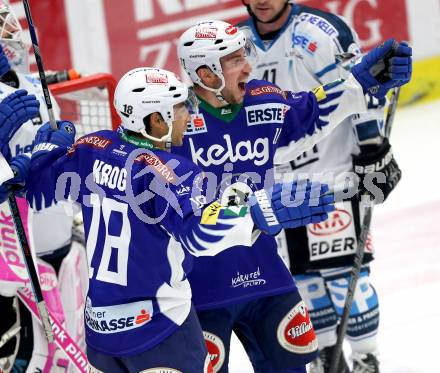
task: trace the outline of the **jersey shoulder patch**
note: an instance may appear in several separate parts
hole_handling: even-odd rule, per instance
[[[246,93],[245,100],[247,104],[254,102],[284,102],[287,96],[286,92],[274,84],[267,81],[254,79],[247,83]]]

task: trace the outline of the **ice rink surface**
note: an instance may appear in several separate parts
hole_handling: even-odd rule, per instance
[[[379,296],[381,316],[379,338],[381,373],[440,373],[440,189],[440,101],[406,108],[398,108],[390,141],[394,149],[394,155],[403,173],[401,182],[383,206],[376,206],[373,217],[373,236],[377,259],[371,264],[372,271],[371,278]],[[235,336],[231,344],[230,373],[253,373],[251,364]]]

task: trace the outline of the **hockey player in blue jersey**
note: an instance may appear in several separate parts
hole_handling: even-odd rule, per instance
[[[204,169],[217,175],[220,180],[218,187],[219,198],[225,203],[246,199],[257,189],[273,183],[273,166],[293,159],[310,148],[332,130],[346,117],[366,110],[364,95],[369,89],[378,97],[384,95],[390,88],[405,83],[400,80],[403,74],[395,74],[392,56],[407,53],[401,44],[393,54],[392,40],[370,53],[347,79],[319,87],[315,91],[296,93],[284,91],[268,81],[250,80],[251,67],[248,58],[252,56],[253,47],[242,32],[230,24],[219,21],[205,21],[191,27],[181,35],[178,44],[178,54],[182,66],[194,84],[194,90],[201,102],[199,115],[194,115],[182,148],[176,148],[177,152],[190,158]],[[275,239],[261,235],[250,250],[242,246],[211,258],[205,257],[196,258],[189,278],[193,292],[193,298],[216,372],[227,373],[231,332],[235,332],[244,345],[256,372],[305,372],[305,364],[314,359],[317,347],[308,318],[307,310],[286,267],[277,253]],[[410,58],[404,59],[407,65],[411,64]]]
[[[168,71],[150,68],[137,68],[125,74],[118,83],[115,93],[115,106],[122,119],[120,131],[99,131],[80,138],[67,150],[74,140],[73,125],[68,122],[61,122],[59,131],[53,131],[47,123],[37,134],[27,186],[27,199],[36,210],[67,197],[70,190],[70,198],[81,203],[86,234],[89,265],[89,285],[85,313],[87,352],[92,372],[112,372],[167,371],[199,373],[212,371],[201,329],[191,302],[191,291],[187,276],[192,264],[192,256],[214,255],[236,244],[250,246],[260,231],[276,234],[284,227],[293,227],[312,221],[322,221],[333,208],[333,196],[328,194],[325,186],[291,184],[287,189],[275,184],[270,192],[259,190],[249,207],[243,205],[222,207],[218,202],[206,203],[204,177],[200,169],[190,161],[165,151],[168,144],[181,145],[189,114],[185,104],[189,102],[187,87]],[[305,197],[297,207],[284,207],[281,199],[293,196],[298,189]]]
[[[341,78],[345,79],[361,51],[356,33],[339,16],[284,0],[243,0],[251,17],[240,23],[239,27],[256,45],[258,60],[253,66],[251,78],[267,79],[286,90],[308,90]],[[282,255],[290,261],[289,265],[301,294],[309,308],[311,317],[318,339],[320,351],[319,358],[311,364],[311,373],[325,373],[329,371],[333,349],[336,340],[337,314],[342,312],[345,297],[340,295],[348,285],[348,275],[352,267],[353,258],[362,221],[363,206],[359,202],[360,193],[338,203],[337,209],[326,223],[288,230],[278,240],[283,251]],[[281,165],[277,170],[283,178],[295,179],[302,174],[314,175],[322,180],[330,180],[332,189],[343,189],[342,178],[358,166],[365,170],[375,170],[374,164],[384,165],[381,170],[386,177],[386,182],[378,185],[386,198],[400,179],[400,171],[393,157],[388,140],[384,136],[384,109],[385,99],[375,99],[367,96],[368,111],[346,118],[329,136],[293,161]],[[367,264],[363,269],[355,296],[352,314],[350,318],[347,336],[351,346],[354,372],[378,372],[377,347],[377,334],[379,319],[379,306],[376,292],[369,280],[369,268]],[[373,256],[370,239],[366,249],[364,264],[370,262]],[[338,372],[344,373],[348,370],[347,364],[342,357]]]

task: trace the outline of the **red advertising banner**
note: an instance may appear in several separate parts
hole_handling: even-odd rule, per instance
[[[106,0],[107,5],[105,9],[108,32],[112,53],[112,71],[118,77],[130,68],[140,65],[162,67],[178,72],[179,68],[176,53],[176,41],[182,32],[196,22],[205,19],[223,19],[233,23],[237,22],[247,16],[247,11],[240,0],[194,0],[190,1],[176,0],[136,0],[122,2],[118,0]],[[408,40],[408,31],[405,0],[390,0],[386,1],[372,0],[334,0],[330,1],[314,0],[305,0],[300,3],[336,13],[344,16],[350,24],[354,26],[358,33],[364,48],[368,49],[392,36],[398,39]]]
[[[41,52],[45,69],[55,70],[59,70],[71,67],[71,55],[67,23],[64,2],[63,0],[30,0],[29,2]],[[28,26],[21,0],[11,0],[10,3],[17,16],[24,31],[28,33]],[[32,56],[31,61],[34,61],[32,46],[30,52]],[[32,70],[36,70],[36,66],[31,66]]]
[[[176,50],[176,42],[181,33],[190,26],[203,19],[222,19],[235,23],[247,16],[247,11],[240,0],[102,0],[106,28],[109,53],[111,71],[117,78],[131,68],[143,65],[161,67],[179,72]],[[342,15],[358,32],[363,48],[368,49],[392,36],[398,39],[409,40],[406,6],[406,0],[300,0],[296,2]],[[64,0],[30,0],[31,7],[40,40],[40,44],[46,68],[59,69],[71,67],[71,53],[69,40],[75,40],[76,35],[68,35],[68,22],[82,22],[84,32],[93,33],[94,15],[85,14],[83,19],[67,19]],[[27,26],[22,12],[20,19],[23,25]],[[12,0],[15,4],[22,1]]]

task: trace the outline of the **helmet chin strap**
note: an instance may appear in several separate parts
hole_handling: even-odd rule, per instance
[[[243,4],[246,6],[247,10],[250,15],[254,20],[255,24],[257,22],[265,24],[268,24],[273,23],[279,20],[282,16],[289,4],[289,0],[286,0],[286,1],[282,9],[273,17],[267,21],[263,21],[258,18],[252,11],[249,5]]]
[[[167,121],[168,129],[169,127],[168,133],[160,138],[158,138],[148,134],[145,129],[146,128],[141,129],[140,132],[143,136],[149,140],[159,142],[163,142],[165,145],[165,149],[169,151],[172,145],[172,130],[173,126],[172,121]]]
[[[225,86],[225,80],[223,74],[219,75],[215,74],[221,79],[221,85],[219,88],[215,88],[209,87],[204,84],[200,78],[198,83],[197,81],[197,83],[198,85],[207,90],[213,92],[220,101],[224,102],[228,103],[227,102],[221,93],[221,92]]]

